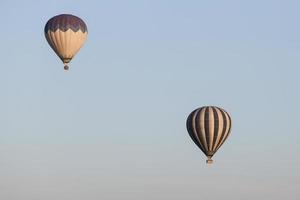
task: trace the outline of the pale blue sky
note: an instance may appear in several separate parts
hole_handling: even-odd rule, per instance
[[[299,90],[300,54],[299,1],[253,0],[195,1],[149,1],[73,1],[69,0],[41,1],[26,1],[0,0],[0,7],[0,39],[1,70],[0,77],[0,199],[11,200],[94,200],[98,199],[115,200],[193,200],[205,198],[212,200],[268,199],[277,200],[298,198],[300,185],[299,132],[300,94]],[[207,166],[203,154],[190,139],[185,127],[186,118],[191,111],[203,105],[216,105],[222,107],[231,114],[233,122],[232,134],[214,158],[214,165]],[[43,34],[44,25],[50,17],[62,13],[70,13],[81,17],[88,26],[89,34],[87,42],[70,64],[70,71],[65,72],[62,64],[47,43]]]

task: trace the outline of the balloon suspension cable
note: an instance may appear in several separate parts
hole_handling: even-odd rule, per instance
[[[65,63],[64,66],[64,70],[69,70],[69,66]]]
[[[206,162],[208,164],[213,164],[213,161],[210,156],[208,156]]]

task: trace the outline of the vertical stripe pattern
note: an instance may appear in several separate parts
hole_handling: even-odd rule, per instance
[[[213,106],[207,106],[196,109],[192,112],[188,117],[186,124],[188,132],[190,136],[194,142],[201,150],[205,155],[211,158],[222,145],[228,137],[230,133],[231,127],[231,119],[228,113],[224,109]]]

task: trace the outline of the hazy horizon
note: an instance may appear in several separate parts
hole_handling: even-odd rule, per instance
[[[98,199],[191,200],[202,198],[232,200],[249,199],[296,199],[300,194],[299,187],[300,183],[299,136],[298,118],[300,95],[298,91],[300,67],[300,29],[297,25],[300,14],[298,10],[300,2],[290,0],[240,1],[235,0],[223,1],[145,1],[88,1],[75,2],[70,0],[36,1],[30,0],[26,1],[2,0],[0,18],[2,26],[0,34],[1,46],[0,101],[0,199],[7,200],[94,200]],[[206,158],[191,140],[185,128],[186,118],[192,110],[205,105],[215,105],[224,108],[232,117],[232,130],[229,138],[213,158],[215,163],[210,167],[205,164]],[[63,70],[63,65],[49,46],[43,34],[45,24],[49,18],[62,13],[69,13],[79,16],[86,22],[89,33],[86,43],[72,61],[68,72]]]

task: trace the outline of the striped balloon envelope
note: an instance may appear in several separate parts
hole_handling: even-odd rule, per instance
[[[188,116],[186,124],[188,132],[190,136],[194,142],[202,151],[207,157],[207,163],[210,164],[213,162],[212,157],[222,145],[228,137],[230,133],[231,129],[231,119],[228,113],[224,109],[214,106],[205,106],[195,110]]]
[[[75,55],[83,45],[87,37],[88,32],[87,31],[87,27],[83,20],[73,15],[67,14],[62,14],[52,17],[46,24],[44,29],[44,33],[47,40],[49,44],[64,64],[64,69],[68,71],[68,64]]]

